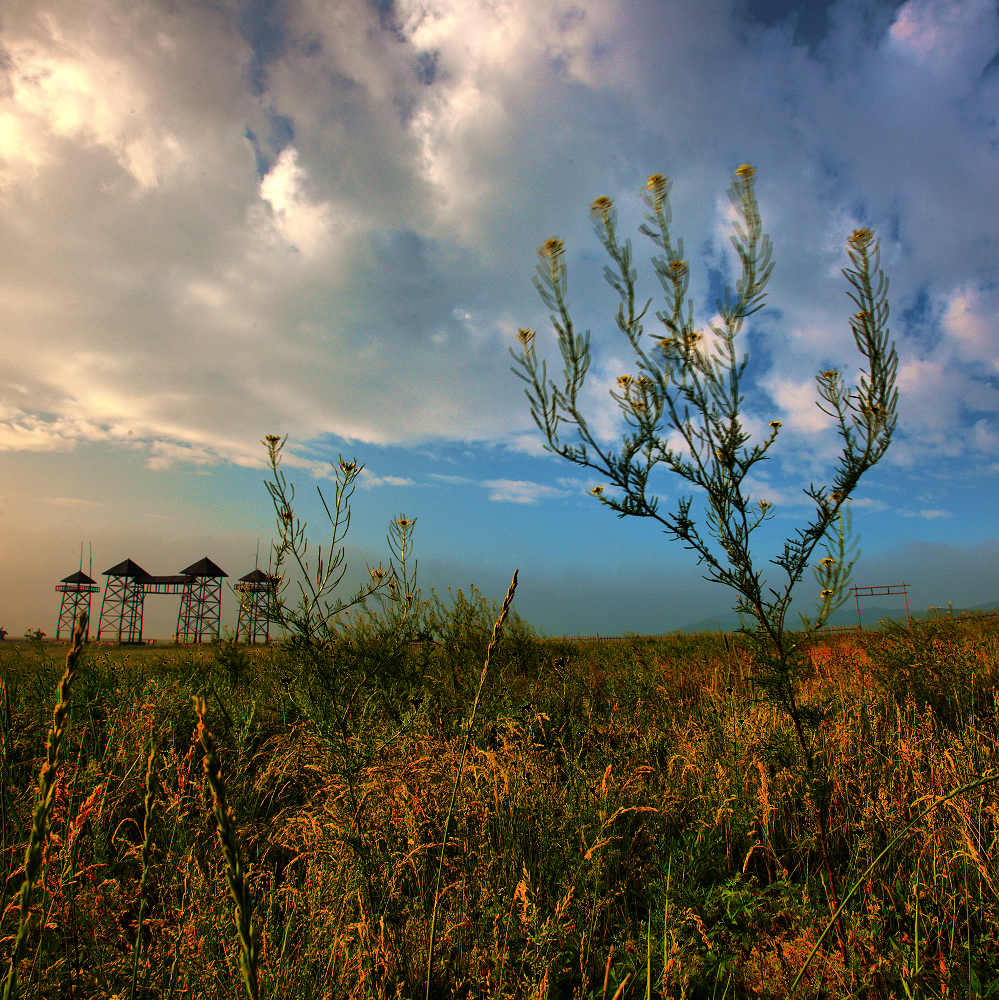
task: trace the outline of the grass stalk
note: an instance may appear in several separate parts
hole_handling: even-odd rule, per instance
[[[142,946],[142,929],[146,906],[146,886],[151,847],[151,826],[154,797],[154,775],[153,766],[155,751],[151,737],[146,747],[148,751],[146,766],[142,855],[142,869],[139,887],[139,908],[136,938],[133,951],[132,970],[129,1000],[134,1000],[139,958]]]
[[[168,988],[166,1000],[173,1000],[176,982],[177,967],[180,955],[180,946],[181,934],[178,933],[174,951],[174,955],[169,974]],[[187,867],[185,873],[180,911],[183,916],[187,911],[187,906],[190,881],[190,869],[192,856],[190,851],[187,856]]]
[[[446,819],[441,850],[436,876],[427,959],[425,1000],[430,1000],[432,981],[433,960],[435,947],[437,911],[444,858],[450,827],[463,767],[471,732],[484,683],[493,653],[498,644],[503,626],[516,590],[519,570],[515,570],[499,616],[494,624],[471,713],[467,724],[464,742],[453,787],[451,801]]]
[[[88,617],[86,612],[82,612],[77,622],[71,646],[67,653],[65,670],[57,686],[55,706],[47,743],[47,756],[40,773],[38,801],[34,811],[31,833],[25,856],[25,874],[19,892],[19,922],[3,990],[3,1000],[17,1000],[17,967],[28,935],[30,919],[30,903],[33,886],[41,872],[43,848],[48,836],[48,822],[54,799],[56,770],[72,694],[72,683],[77,673],[80,655],[84,647]]]
[[[938,799],[919,814],[899,832],[877,856],[847,893],[826,925],[791,985],[789,993],[793,995],[797,986],[829,931],[837,921],[843,909],[885,855],[917,824],[939,806],[968,791],[999,780],[999,773],[991,773],[955,789],[946,795]]]
[[[0,823],[2,823],[2,839],[0,839],[0,849],[6,850],[7,842],[8,818],[8,755],[11,744],[10,739],[11,723],[10,692],[6,677],[0,677]]]
[[[259,948],[258,931],[253,924],[251,895],[242,865],[231,810],[227,802],[222,772],[214,738],[204,721],[205,705],[203,698],[193,698],[198,719],[197,732],[205,752],[204,768],[212,794],[218,837],[226,862],[226,876],[231,895],[235,903],[235,922],[240,948],[240,969],[249,1000],[259,1000],[259,975],[258,966]]]

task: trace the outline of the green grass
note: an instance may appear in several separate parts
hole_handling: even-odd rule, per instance
[[[790,724],[770,706],[753,704],[751,653],[741,641],[709,634],[600,644],[538,640],[512,612],[484,670],[496,605],[469,610],[433,644],[398,651],[363,635],[310,659],[286,650],[84,648],[68,699],[16,976],[19,997],[263,997],[641,998],[646,997],[986,997],[999,995],[999,806],[994,782],[939,800],[999,768],[998,639],[992,622],[933,622],[908,631],[832,638],[815,648],[800,700],[836,699],[837,711],[820,733],[830,800],[830,851],[842,886],[861,886],[842,906],[850,960],[833,943],[810,802]],[[57,684],[65,670],[66,646],[1,643],[0,771],[5,881],[0,960],[6,969],[22,919],[20,897]],[[190,699],[205,697],[203,729]]]

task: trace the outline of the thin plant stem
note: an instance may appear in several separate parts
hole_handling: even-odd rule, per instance
[[[964,793],[995,781],[999,781],[999,773],[993,773],[981,777],[952,791],[937,800],[925,809],[901,830],[876,857],[848,892],[823,930],[791,985],[789,994],[793,995],[797,986],[829,931],[838,919],[843,909],[885,855],[918,823],[939,806]]]
[[[499,642],[501,631],[514,596],[518,580],[519,568],[514,573],[499,616],[494,624],[471,713],[467,726],[461,754],[453,787],[451,801],[446,819],[440,856],[436,875],[427,960],[425,999],[430,1000],[431,992],[433,962],[436,934],[437,909],[444,858],[455,803],[471,732],[484,683],[493,653]]]
[[[54,799],[56,770],[72,694],[72,683],[75,678],[85,641],[88,615],[82,611],[77,622],[72,643],[66,658],[66,667],[57,687],[53,721],[47,741],[47,757],[40,771],[38,801],[34,811],[32,827],[25,858],[25,874],[19,893],[19,922],[3,991],[3,1000],[17,1000],[17,966],[27,939],[30,919],[30,902],[33,886],[41,872],[43,847],[48,836],[48,822]]]
[[[131,982],[129,996],[129,1000],[134,1000],[137,978],[138,962],[142,946],[142,929],[146,906],[146,886],[151,849],[151,828],[154,797],[154,773],[153,766],[155,751],[151,737],[147,745],[147,755],[145,781],[145,788],[142,856],[142,869],[139,887],[139,908],[136,938],[133,953]]]
[[[222,771],[213,735],[205,723],[205,704],[203,698],[194,698],[194,702],[198,720],[198,734],[205,752],[204,767],[212,795],[219,842],[225,856],[227,881],[235,906],[235,921],[240,950],[240,969],[248,997],[252,1000],[258,1000],[259,994],[258,958],[259,954],[259,934],[252,918],[252,900],[242,864],[231,811],[227,801]]]

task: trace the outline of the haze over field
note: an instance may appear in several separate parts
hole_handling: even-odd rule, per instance
[[[861,225],[877,234],[898,354],[899,422],[888,456],[863,479],[851,507],[862,552],[853,583],[910,583],[910,606],[987,604],[999,598],[999,243],[995,234],[999,169],[999,10],[993,0],[786,2],[719,0],[562,2],[451,0],[258,0],[242,3],[13,0],[0,23],[0,623],[17,636],[29,625],[55,633],[57,580],[77,569],[81,538],[93,542],[95,576],[128,556],[154,574],[174,573],[207,554],[237,579],[274,534],[260,438],[287,432],[286,464],[317,542],[327,538],[315,484],[333,493],[330,464],[341,454],[367,464],[354,497],[351,585],[388,554],[384,538],[390,517],[413,516],[423,587],[478,587],[499,600],[518,566],[517,610],[546,633],[662,632],[729,611],[736,595],[704,581],[694,555],[647,520],[618,520],[588,493],[600,479],[543,451],[508,353],[521,326],[537,330],[538,352],[561,370],[548,310],[533,289],[537,247],[553,235],[565,241],[569,306],[578,329],[591,329],[594,358],[584,397],[594,428],[610,443],[625,426],[607,390],[635,365],[614,320],[619,299],[602,277],[609,260],[592,228],[588,206],[600,194],[615,200],[619,239],[631,238],[646,331],[659,336],[665,297],[652,269],[641,192],[651,172],[671,178],[672,240],[685,240],[695,325],[720,324],[718,302],[742,275],[730,241],[737,216],[726,193],[740,163],[756,167],[756,195],[775,264],[764,308],[744,324],[737,346],[748,354],[744,424],[758,442],[776,418],[783,426],[771,460],[755,467],[749,489],[778,515],[754,537],[761,566],[812,513],[802,487],[829,483],[841,444],[832,421],[817,409],[814,375],[833,366],[857,380],[846,240]],[[177,599],[149,598],[146,635],[172,633]],[[665,472],[654,482],[668,512],[691,489]],[[807,574],[800,609],[811,613],[816,584]],[[227,595],[224,624],[235,624],[235,602]]]

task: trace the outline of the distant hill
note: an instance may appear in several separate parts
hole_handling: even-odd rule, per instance
[[[719,615],[709,616],[675,630],[685,634],[710,631],[734,632],[745,618],[732,612]],[[861,603],[861,620],[864,628],[877,628],[882,617],[905,623],[905,606]],[[835,626],[856,625],[857,619],[856,606],[848,604],[830,617],[828,624]],[[973,611],[986,612],[999,610],[999,601],[995,601],[968,608],[952,608],[953,615],[969,613]],[[921,619],[941,614],[946,615],[948,609],[945,605],[932,612],[928,609],[917,610],[910,608],[910,616]],[[785,626],[791,629],[800,628],[800,617],[793,611],[785,618]],[[814,607],[810,613],[814,617]]]

